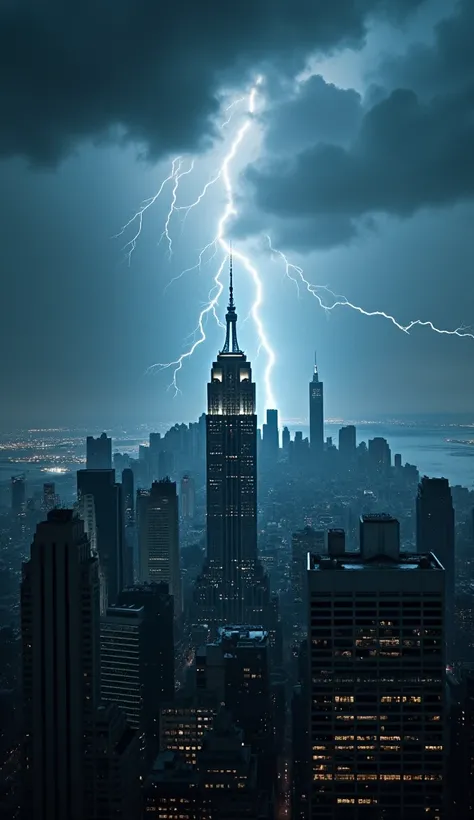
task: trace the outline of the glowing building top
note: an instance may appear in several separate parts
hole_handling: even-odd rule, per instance
[[[255,392],[255,385],[252,381],[251,366],[244,353],[239,347],[237,339],[237,315],[234,302],[233,285],[232,255],[230,255],[230,262],[229,273],[230,277],[228,309],[226,315],[226,336],[224,345],[212,366],[210,381],[208,385],[208,414],[233,416],[246,415],[254,415],[256,403]]]

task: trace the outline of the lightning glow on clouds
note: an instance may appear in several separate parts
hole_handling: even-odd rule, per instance
[[[170,386],[178,393],[177,377],[185,362],[206,339],[205,324],[211,313],[220,327],[224,327],[216,312],[225,286],[221,278],[230,254],[228,234],[229,223],[237,214],[231,168],[234,161],[239,156],[247,134],[256,123],[254,116],[258,92],[263,78],[258,77],[246,98],[240,97],[231,102],[224,110],[226,118],[221,124],[221,130],[229,125],[237,112],[240,104],[247,100],[247,113],[243,123],[236,130],[227,153],[218,169],[206,183],[194,201],[186,205],[178,204],[180,180],[195,169],[195,159],[191,158],[188,167],[183,170],[184,158],[179,156],[172,159],[170,171],[155,194],[144,202],[116,236],[123,236],[133,225],[135,232],[124,248],[129,265],[142,231],[144,215],[158,200],[168,184],[172,185],[170,203],[159,242],[166,238],[169,258],[173,253],[173,242],[170,230],[173,214],[178,213],[185,216],[181,221],[182,229],[190,211],[200,206],[208,193],[216,184],[221,183],[225,194],[225,205],[219,217],[214,239],[204,246],[199,253],[197,262],[170,280],[165,289],[185,275],[212,261],[218,255],[222,255],[206,303],[199,313],[195,330],[190,334],[191,344],[176,360],[165,363],[157,363],[148,368],[148,372],[171,369],[173,374]],[[285,253],[273,247],[270,237],[266,236],[270,252],[282,259],[285,274],[295,285],[299,297],[300,285],[317,300],[320,307],[327,313],[339,308],[349,308],[366,317],[378,317],[389,321],[399,330],[407,334],[416,326],[425,327],[436,333],[443,335],[474,338],[468,328],[460,327],[453,330],[441,329],[428,320],[415,319],[404,325],[393,316],[383,311],[369,311],[341,296],[336,294],[327,286],[311,284],[305,276],[303,269],[289,260]],[[232,256],[241,263],[249,275],[254,287],[252,305],[248,318],[252,318],[257,338],[258,353],[264,351],[266,358],[264,373],[265,408],[273,408],[277,406],[272,386],[272,375],[276,357],[261,316],[261,308],[264,298],[264,290],[262,278],[258,269],[249,257],[234,247]]]

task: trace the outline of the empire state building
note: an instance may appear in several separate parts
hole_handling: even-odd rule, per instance
[[[268,598],[268,580],[258,560],[257,547],[257,426],[255,384],[252,380],[251,364],[239,346],[237,338],[237,317],[233,294],[232,261],[231,257],[229,299],[226,317],[226,332],[225,343],[211,369],[211,376],[207,391],[208,399],[208,412],[206,418],[207,450],[207,560],[200,582],[200,620],[220,625],[262,623],[264,606]]]

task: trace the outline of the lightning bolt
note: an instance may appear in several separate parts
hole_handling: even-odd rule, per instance
[[[169,233],[170,222],[173,214],[176,210],[176,204],[180,179],[193,171],[194,167],[194,159],[192,159],[189,168],[185,171],[181,172],[182,162],[180,159],[177,170],[174,174],[174,182],[173,186],[170,206],[166,218],[163,231],[158,244],[159,246],[165,236],[168,244],[168,257],[170,260],[173,254],[172,243],[172,239]]]
[[[433,322],[418,319],[410,321],[407,325],[403,325],[393,316],[383,311],[368,311],[360,306],[350,302],[346,297],[335,294],[328,286],[314,285],[307,280],[301,267],[290,262],[285,254],[272,246],[271,238],[266,234],[267,240],[271,253],[278,256],[283,262],[285,266],[285,272],[289,279],[295,283],[299,294],[299,281],[291,274],[295,273],[306,290],[316,299],[323,310],[328,313],[339,307],[347,307],[367,317],[379,317],[389,321],[399,330],[407,334],[416,326],[427,327],[436,333],[443,335],[474,338],[474,334],[465,327],[461,326],[453,330],[443,329],[436,327]],[[332,300],[332,304],[326,304],[322,297],[321,292],[329,296]]]
[[[201,268],[205,254],[212,249],[213,253],[211,259],[221,250],[224,255],[214,279],[214,284],[210,291],[207,304],[202,308],[194,334],[194,340],[190,347],[174,361],[152,365],[148,370],[150,372],[173,368],[172,382],[169,386],[173,388],[176,395],[179,390],[177,378],[185,360],[193,355],[197,347],[206,340],[205,321],[209,314],[213,315],[219,325],[223,326],[217,315],[217,308],[223,289],[221,278],[225,263],[231,252],[230,245],[226,235],[229,222],[237,213],[230,169],[239,152],[245,137],[251,128],[255,111],[258,88],[262,81],[260,76],[251,89],[248,98],[247,117],[236,133],[228,151],[215,175],[207,182],[195,200],[187,206],[176,206],[176,199],[180,176],[187,172],[180,173],[180,166],[174,168],[174,182],[172,200],[163,235],[168,237],[169,222],[173,211],[185,211],[185,219],[191,210],[199,205],[211,187],[219,181],[223,184],[226,202],[218,221],[215,238],[201,250],[196,265],[183,271],[169,283],[167,287],[186,273]],[[266,363],[264,371],[265,408],[276,406],[271,381],[275,360],[275,355],[262,321],[260,310],[263,300],[263,284],[258,270],[247,255],[233,248],[233,258],[240,261],[250,276],[254,286],[254,300],[250,312],[257,334],[259,351],[263,350],[266,355]],[[243,100],[239,99],[230,104],[228,111]]]

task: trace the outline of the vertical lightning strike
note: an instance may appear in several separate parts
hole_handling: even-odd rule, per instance
[[[418,319],[410,321],[407,325],[401,324],[395,317],[382,311],[368,311],[358,305],[352,303],[343,296],[337,295],[326,286],[312,284],[307,280],[301,267],[291,263],[283,252],[273,247],[269,235],[266,236],[271,253],[280,257],[285,265],[285,272],[289,279],[295,283],[299,292],[299,285],[292,272],[296,274],[308,292],[316,299],[323,310],[328,313],[339,307],[347,307],[367,317],[380,317],[390,322],[399,330],[407,334],[416,326],[427,327],[436,333],[443,335],[474,338],[474,333],[468,331],[466,327],[459,327],[453,330],[441,329],[437,327],[431,322]],[[331,297],[333,301],[328,305],[323,300],[321,292],[325,293]]]
[[[176,206],[176,198],[172,202],[169,217],[173,211],[182,210],[186,217],[190,210],[199,205],[211,186],[222,179],[227,202],[218,221],[215,238],[201,250],[196,265],[183,271],[168,284],[175,281],[188,272],[201,267],[205,253],[212,248],[216,253],[219,248],[225,253],[214,280],[214,285],[209,294],[209,301],[200,313],[196,330],[199,334],[199,338],[193,342],[190,348],[175,361],[167,363],[158,363],[152,366],[149,371],[168,369],[174,367],[171,385],[178,392],[177,377],[185,359],[191,357],[198,346],[205,340],[204,320],[211,312],[218,323],[222,326],[216,311],[223,288],[220,278],[226,261],[230,254],[230,246],[226,236],[226,229],[231,218],[237,215],[230,169],[232,163],[238,154],[245,137],[251,127],[255,110],[258,88],[262,81],[260,76],[250,91],[248,98],[248,115],[244,123],[240,126],[218,171],[206,184],[194,202],[186,206]],[[234,248],[233,257],[241,262],[251,277],[255,290],[255,296],[250,313],[254,322],[259,342],[259,351],[264,349],[267,359],[264,375],[265,395],[265,407],[275,407],[276,403],[271,384],[271,378],[275,360],[275,354],[271,346],[259,312],[263,301],[263,287],[259,272],[247,256]],[[175,180],[179,175],[179,168],[175,173]],[[241,101],[237,99],[230,107]]]

